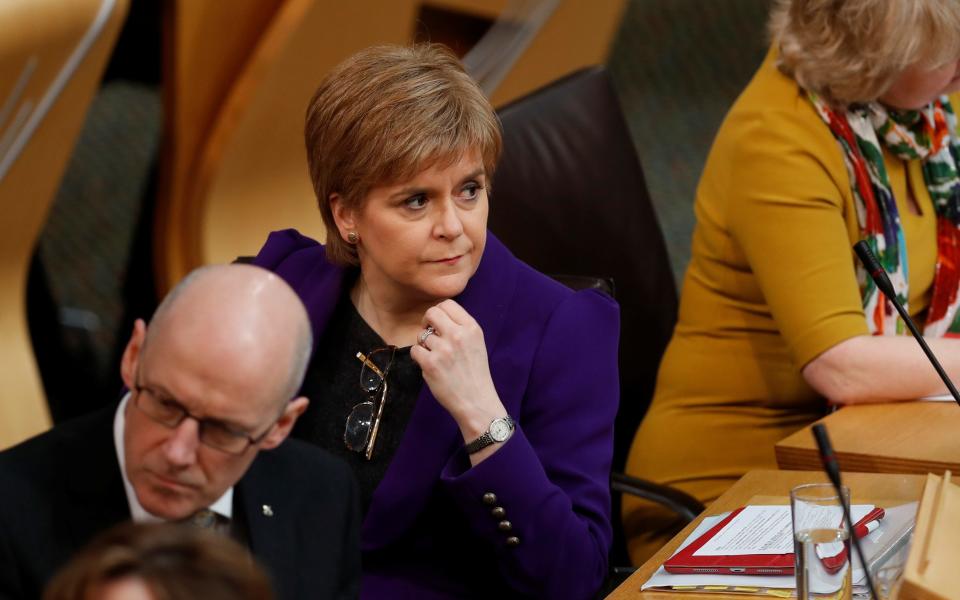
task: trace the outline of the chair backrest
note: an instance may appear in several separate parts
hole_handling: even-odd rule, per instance
[[[126,13],[129,0],[5,0],[0,3],[0,26],[6,34],[0,36],[0,209],[4,215],[0,222],[0,449],[49,427],[49,414],[32,352],[25,316],[25,302],[27,273],[34,247],[86,113]]]
[[[593,67],[575,73],[499,110],[504,130],[504,152],[492,184],[490,228],[518,257],[546,274],[575,275],[611,279],[621,310],[620,366],[621,398],[615,433],[614,470],[622,471],[634,432],[646,410],[652,394],[659,362],[676,320],[677,294],[661,231],[651,205],[640,164],[609,77],[603,68]]]

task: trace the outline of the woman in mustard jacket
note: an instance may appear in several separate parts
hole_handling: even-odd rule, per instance
[[[950,93],[960,89],[960,2],[940,0],[777,0],[771,16],[772,50],[729,113],[714,142],[697,191],[692,256],[682,289],[679,320],[661,365],[654,401],[635,438],[627,469],[631,474],[673,485],[709,503],[751,468],[776,468],[773,444],[823,415],[829,404],[907,400],[943,392],[943,385],[892,309],[858,264],[850,247],[865,239],[879,256],[900,296],[951,374],[960,377],[960,345],[953,339],[960,331],[957,318],[960,246],[960,145]],[[641,502],[625,502],[624,519],[634,561],[639,563],[664,543],[673,523],[669,515]]]

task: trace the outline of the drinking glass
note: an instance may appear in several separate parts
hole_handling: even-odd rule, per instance
[[[852,573],[849,534],[844,522],[841,497],[832,485],[816,483],[797,486],[791,490],[791,510],[794,544],[797,596],[798,600],[821,599],[851,600],[852,596]],[[849,505],[849,489],[845,485],[841,489],[844,501]]]

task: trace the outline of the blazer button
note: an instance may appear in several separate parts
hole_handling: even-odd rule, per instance
[[[482,502],[487,505],[491,505],[491,506],[495,504],[497,500],[497,496],[492,492],[488,492],[482,495]]]
[[[498,529],[502,532],[508,532],[512,530],[512,525],[510,521],[506,520],[503,520],[498,523]]]
[[[491,514],[494,518],[498,519],[502,519],[506,516],[506,512],[504,508],[499,506],[491,509]]]
[[[519,538],[515,536],[511,536],[506,539],[506,545],[509,547],[516,547],[518,546],[520,542]]]

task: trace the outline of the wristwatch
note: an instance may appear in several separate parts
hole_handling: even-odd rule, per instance
[[[465,445],[465,449],[468,454],[473,454],[495,443],[504,442],[510,438],[514,431],[515,427],[514,422],[510,416],[506,416],[501,418],[497,418],[492,421],[487,431],[476,439]]]

